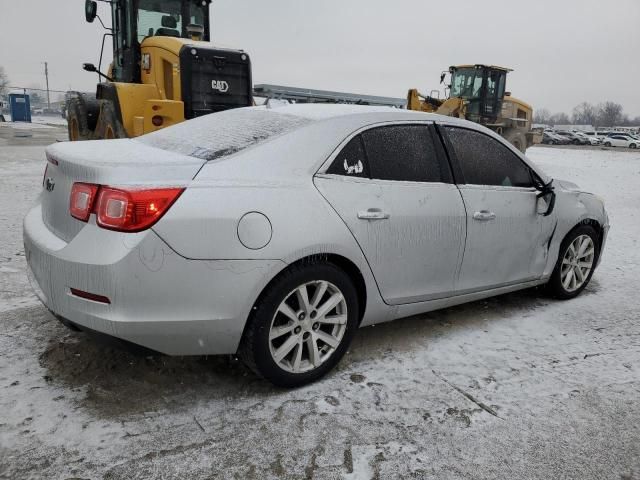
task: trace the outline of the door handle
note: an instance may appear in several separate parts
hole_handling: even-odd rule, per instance
[[[357,217],[363,220],[382,220],[387,219],[391,216],[389,214],[377,208],[370,208],[369,210],[363,211],[358,212]]]
[[[496,218],[496,214],[492,212],[485,210],[481,210],[483,211],[475,212],[473,215],[474,220],[483,221],[487,221],[492,220]]]

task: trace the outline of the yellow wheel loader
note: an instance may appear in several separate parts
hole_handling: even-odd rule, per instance
[[[466,119],[483,125],[495,131],[524,153],[529,146],[540,142],[531,130],[533,113],[532,107],[521,100],[515,98],[505,91],[507,73],[513,70],[501,67],[477,64],[469,65],[451,66],[448,72],[443,72],[440,81],[444,83],[447,73],[451,75],[448,87],[448,98],[442,99],[435,96],[421,94],[417,89],[408,90],[407,109],[429,112]]]
[[[216,48],[210,43],[210,28],[209,11],[211,0],[99,0],[109,5],[112,23],[103,37],[102,50],[107,36],[112,38],[114,56],[106,74],[101,72],[102,52],[99,66],[84,64],[84,70],[98,74],[100,79],[95,96],[69,91],[66,103],[69,136],[72,141],[80,140],[136,137],[202,115],[253,104],[250,56],[245,51]],[[85,7],[86,20],[91,23],[98,17],[96,1],[86,0]]]

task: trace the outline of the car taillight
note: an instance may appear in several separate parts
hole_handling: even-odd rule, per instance
[[[112,230],[127,232],[137,232],[149,228],[159,220],[173,203],[178,199],[184,188],[131,189],[107,187],[101,187],[98,196],[96,204],[97,223],[100,227]]]
[[[42,186],[44,189],[45,185],[45,181],[47,176],[48,166],[48,162],[45,167],[45,170],[43,175]]]
[[[94,201],[99,187],[98,185],[83,183],[74,183],[72,189],[70,197],[70,214],[75,218],[84,222],[88,221],[93,208]]]

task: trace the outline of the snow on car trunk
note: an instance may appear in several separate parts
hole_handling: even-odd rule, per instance
[[[53,144],[46,149],[47,163],[41,196],[43,221],[52,232],[66,242],[70,242],[86,224],[70,215],[70,195],[74,183],[83,183],[112,186],[157,187],[176,187],[185,186],[195,175],[205,161],[197,158],[166,151],[146,145],[136,140],[124,139]]]

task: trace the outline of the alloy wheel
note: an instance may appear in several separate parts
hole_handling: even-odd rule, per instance
[[[563,288],[568,292],[573,292],[579,289],[586,282],[593,267],[595,256],[595,246],[592,238],[588,235],[580,235],[571,242],[563,257],[560,276]]]
[[[346,333],[348,317],[347,304],[343,294],[338,287],[327,281],[320,280],[306,283],[291,291],[280,304],[271,322],[269,333],[269,347],[272,358],[279,367],[290,373],[301,373],[311,371],[325,362],[336,351]]]

